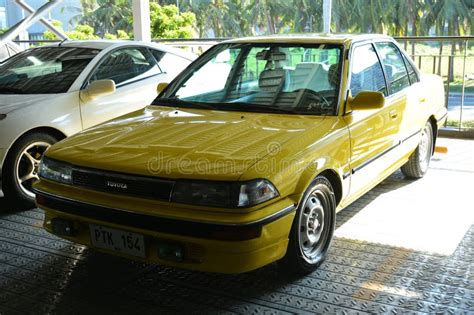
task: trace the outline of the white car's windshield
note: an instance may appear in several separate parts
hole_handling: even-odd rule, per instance
[[[194,66],[187,69],[153,104],[186,107],[211,108],[225,110],[272,112],[324,115],[332,115],[336,113],[337,101],[339,92],[342,49],[340,45],[320,44],[309,45],[295,44],[263,44],[259,43],[251,44],[225,44],[219,45],[201,57]]]
[[[67,92],[70,86],[87,65],[100,51],[96,49],[61,47],[42,47],[20,53],[12,57],[0,66],[0,94],[38,94],[61,93]]]

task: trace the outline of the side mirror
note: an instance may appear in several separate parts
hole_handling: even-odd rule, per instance
[[[157,94],[159,94],[170,84],[166,82],[162,82],[158,84],[157,87]]]
[[[83,101],[89,101],[94,99],[100,96],[110,95],[116,91],[116,86],[114,81],[112,80],[98,80],[96,81],[92,81],[85,89],[80,92],[80,96]]]
[[[351,110],[366,110],[379,109],[383,107],[385,100],[384,96],[381,92],[365,91],[360,91],[354,98],[350,97],[349,100],[349,105]]]

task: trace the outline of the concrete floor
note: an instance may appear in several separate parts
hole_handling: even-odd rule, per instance
[[[250,273],[230,276],[186,271],[139,263],[98,253],[52,236],[41,229],[43,213],[37,209],[20,212],[7,211],[0,214],[0,314],[49,313],[73,314],[110,313],[365,313],[474,313],[474,209],[472,200],[474,177],[474,141],[441,139],[438,144],[448,146],[449,154],[435,154],[427,177],[416,181],[406,181],[398,171],[346,209],[338,213],[336,236],[326,262],[316,271],[304,278],[287,278],[281,276],[275,264]],[[8,208],[0,198],[0,209]]]

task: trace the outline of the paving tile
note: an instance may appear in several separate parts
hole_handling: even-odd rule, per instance
[[[474,214],[471,197],[474,178],[474,141],[440,138],[438,144],[448,147],[448,154],[435,154],[427,177],[416,181],[407,181],[399,171],[394,174],[337,215],[336,235],[327,259],[319,269],[307,276],[298,278],[284,277],[275,264],[242,275],[223,275],[189,271],[139,263],[95,252],[55,237],[40,229],[44,214],[38,208],[20,212],[9,211],[0,197],[0,214],[0,314],[50,313],[55,314],[73,314],[108,313],[118,314],[143,313],[178,314],[188,313],[207,314],[255,313],[272,314],[299,313],[303,314],[326,313],[474,313]]]

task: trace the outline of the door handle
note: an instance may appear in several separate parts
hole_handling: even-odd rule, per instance
[[[398,112],[395,110],[391,110],[389,113],[391,119],[396,119],[398,115]]]

